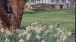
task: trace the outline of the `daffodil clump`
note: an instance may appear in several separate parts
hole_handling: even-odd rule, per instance
[[[16,29],[14,33],[9,32],[11,31],[5,30],[2,28],[0,28],[0,42],[70,42],[71,39],[72,40],[70,37],[72,34],[72,32],[70,31],[68,31],[64,28],[57,27],[57,25],[55,26],[51,25],[47,26],[48,25],[44,25],[38,24],[37,22],[35,23],[31,23],[33,24],[29,25],[23,29]],[[70,40],[68,40],[69,38]]]

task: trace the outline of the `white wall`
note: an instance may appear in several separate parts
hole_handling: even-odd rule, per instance
[[[53,1],[55,2],[51,2],[51,0],[40,0],[40,2],[36,0],[36,3],[34,4],[41,3],[52,4],[59,4],[61,3],[56,3],[56,0]],[[58,1],[62,3],[63,4],[65,4],[65,2],[61,2],[62,1],[60,0]],[[64,0],[67,2],[69,0]]]

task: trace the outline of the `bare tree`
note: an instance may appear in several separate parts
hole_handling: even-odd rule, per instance
[[[6,0],[0,0],[0,27],[4,28],[4,29],[8,29],[13,32],[14,29],[20,28],[21,20],[22,20],[23,10],[24,9],[24,6],[27,0],[9,0],[9,3],[7,4],[7,3],[5,3],[6,2]],[[10,12],[7,12],[7,10],[10,10]],[[5,5],[7,5],[6,7],[7,7],[7,8],[5,8]],[[9,7],[7,7],[9,5]],[[9,8],[9,9],[6,9]]]

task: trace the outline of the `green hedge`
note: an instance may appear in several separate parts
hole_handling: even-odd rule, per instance
[[[24,12],[24,14],[33,14],[35,12],[33,10],[29,10],[27,8]]]

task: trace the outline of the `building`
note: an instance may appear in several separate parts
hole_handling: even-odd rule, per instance
[[[70,5],[70,1],[68,0],[28,0],[25,6],[26,8],[31,9],[49,9],[54,8],[59,9],[61,7],[58,5],[63,4],[65,6],[62,8],[67,8],[66,4],[67,6],[67,4]]]

